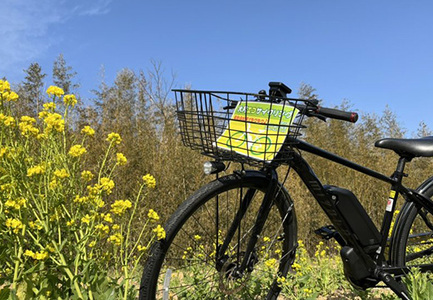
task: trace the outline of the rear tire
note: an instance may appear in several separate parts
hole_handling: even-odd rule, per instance
[[[393,266],[408,267],[424,264],[433,264],[433,228],[433,216],[424,209],[418,209],[414,202],[405,202],[398,216],[393,230],[391,247],[390,252],[390,261]],[[430,199],[433,195],[433,176],[416,190]],[[428,220],[430,228],[424,219]],[[424,213],[424,218],[420,216]]]
[[[164,299],[164,281],[170,279],[169,289],[165,292],[169,299],[276,299],[280,291],[277,281],[278,277],[286,276],[295,256],[295,249],[297,241],[297,225],[293,204],[286,190],[281,185],[273,202],[273,206],[257,244],[247,271],[240,275],[234,271],[243,257],[243,251],[246,247],[249,233],[254,223],[263,195],[270,183],[263,173],[255,171],[249,171],[244,175],[233,174],[214,181],[201,188],[180,206],[165,225],[166,238],[153,244],[149,258],[145,264],[140,287],[140,300]],[[245,197],[247,191],[254,196],[224,256],[220,258],[218,268],[215,257],[216,241],[220,247],[238,210],[241,197]],[[218,222],[216,218],[218,204]]]

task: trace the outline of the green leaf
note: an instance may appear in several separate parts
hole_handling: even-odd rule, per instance
[[[9,298],[10,294],[10,289],[6,287],[5,287],[0,290],[0,300],[7,300]]]

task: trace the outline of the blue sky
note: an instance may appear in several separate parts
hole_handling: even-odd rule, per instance
[[[414,132],[421,120],[433,129],[432,109],[433,105],[433,2],[428,0],[406,1],[401,0],[363,1],[324,0],[214,1],[80,0],[2,0],[0,17],[0,76],[17,83],[25,77],[23,71],[33,62],[39,62],[47,74],[51,73],[53,61],[61,53],[78,74],[76,79],[81,85],[79,93],[85,98],[92,96],[90,90],[96,88],[100,81],[100,71],[103,64],[107,81],[111,83],[120,69],[127,67],[136,71],[149,69],[151,59],[161,61],[169,77],[172,72],[176,73],[176,88],[190,83],[195,89],[230,90],[254,92],[267,87],[268,81],[283,81],[296,91],[302,81],[313,86],[326,105],[335,106],[347,98],[359,112],[381,113],[387,104],[396,113],[403,126]]]

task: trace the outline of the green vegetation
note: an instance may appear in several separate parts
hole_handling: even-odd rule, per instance
[[[142,218],[139,230],[133,233],[131,223],[136,220],[135,215],[139,206],[144,207],[148,192],[155,187],[155,178],[148,173],[135,183],[137,187],[132,198],[117,199],[109,196],[115,191],[117,170],[127,164],[127,158],[117,149],[123,140],[118,133],[111,133],[106,136],[102,155],[97,159],[98,165],[90,171],[86,166],[87,149],[94,142],[95,129],[87,125],[73,135],[67,118],[77,102],[75,95],[64,95],[63,89],[51,85],[46,91],[49,97],[42,106],[37,119],[26,115],[17,117],[14,108],[19,102],[19,96],[11,90],[8,82],[0,80],[0,230],[0,262],[3,267],[0,271],[0,284],[4,298],[47,299],[130,299],[136,296],[136,279],[141,267],[141,261],[153,239],[164,239],[165,233],[160,224],[156,224],[160,217],[152,208],[148,212],[146,218]],[[64,109],[58,110],[56,104],[62,100]]]

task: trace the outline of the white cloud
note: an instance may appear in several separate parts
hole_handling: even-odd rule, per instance
[[[3,0],[0,11],[0,77],[7,75],[14,75],[22,71],[23,64],[34,61],[48,50],[56,41],[48,35],[49,29],[57,24],[67,22],[73,18],[79,16],[93,16],[108,13],[110,4],[112,0],[99,0],[95,1],[79,0],[68,1],[48,0],[28,1],[30,0]]]
[[[112,0],[98,0],[93,2],[90,6],[88,4],[84,5],[86,6],[78,7],[78,11],[80,15],[87,16],[91,16],[105,14],[109,12],[110,10],[109,5],[111,4]]]

